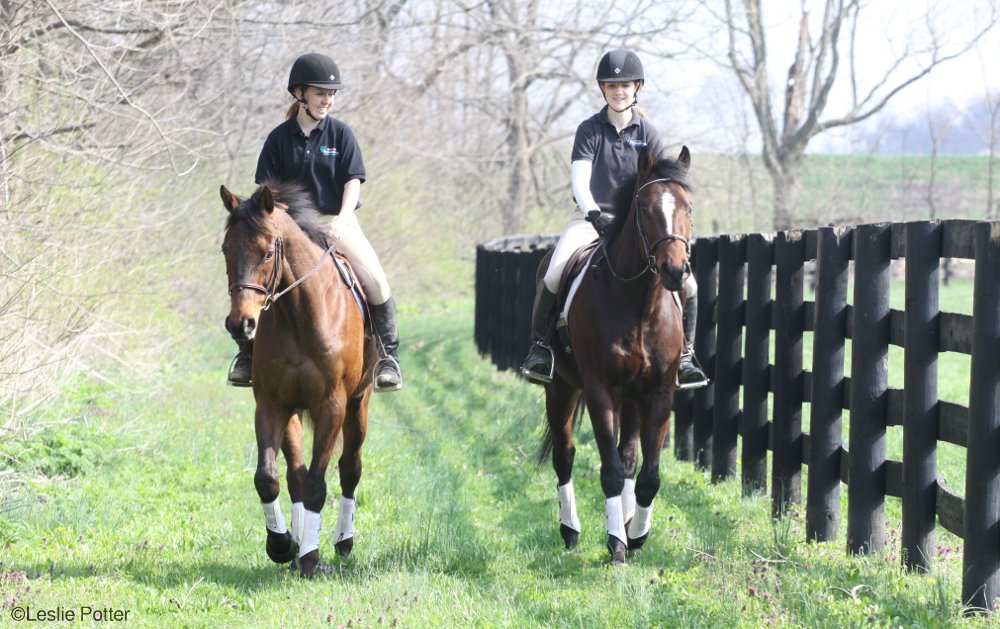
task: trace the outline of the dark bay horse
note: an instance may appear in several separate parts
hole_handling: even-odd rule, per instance
[[[650,527],[653,500],[659,489],[659,455],[667,433],[683,339],[681,290],[687,272],[692,208],[687,173],[690,162],[688,149],[683,147],[677,160],[655,161],[645,148],[638,157],[638,177],[618,191],[615,219],[586,268],[574,295],[567,319],[570,356],[561,343],[553,343],[556,360],[555,378],[546,387],[547,430],[542,445],[542,457],[550,453],[558,481],[560,529],[567,549],[576,545],[580,528],[571,476],[575,452],[572,431],[581,394],[589,412],[601,460],[601,482],[605,497],[609,549],[614,563],[624,563],[626,549],[638,549],[645,543]],[[642,466],[633,484],[641,444]],[[548,262],[542,260],[538,282]]]
[[[355,492],[362,470],[361,448],[366,435],[368,406],[372,389],[370,373],[377,355],[366,329],[363,313],[338,269],[316,211],[304,190],[288,182],[260,186],[249,199],[239,199],[223,186],[219,192],[229,213],[222,248],[226,261],[231,310],[224,324],[235,340],[254,340],[252,385],[256,403],[255,424],[258,458],[254,482],[265,513],[267,556],[282,564],[297,559],[302,576],[313,576],[319,564],[319,532],[327,491],[325,474],[340,434],[344,446],[338,464],[341,492],[334,537],[337,553],[345,560],[353,547]],[[280,488],[276,458],[279,449],[284,453],[291,506],[291,527],[287,527],[278,500]],[[315,427],[309,468],[304,465],[302,441],[304,412]]]

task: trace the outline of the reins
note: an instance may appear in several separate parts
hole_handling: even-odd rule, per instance
[[[669,183],[675,180],[668,178],[661,178],[648,181],[639,186],[634,193],[630,209],[635,217],[636,226],[645,250],[646,266],[636,275],[629,277],[624,277],[616,271],[612,265],[607,249],[607,238],[601,238],[601,247],[610,272],[615,279],[625,282],[637,280],[648,272],[655,276],[659,273],[653,253],[658,246],[665,242],[679,241],[684,243],[688,255],[690,255],[690,242],[681,235],[672,233],[659,238],[650,246],[639,218],[638,203],[638,195],[648,185],[662,182]],[[691,211],[689,207],[688,211],[689,215]]]
[[[320,257],[312,269],[296,280],[283,290],[276,292],[280,277],[280,270],[283,265],[284,256],[283,240],[280,235],[275,239],[272,271],[265,286],[246,282],[233,283],[228,290],[230,297],[236,291],[247,289],[264,294],[266,299],[261,311],[267,311],[274,302],[298,286],[319,270],[326,257],[332,253],[336,245],[336,241],[332,242]]]

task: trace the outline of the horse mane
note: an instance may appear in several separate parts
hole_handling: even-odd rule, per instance
[[[314,243],[325,249],[329,246],[327,231],[320,219],[321,215],[309,190],[297,181],[263,181],[248,199],[243,200],[237,208],[233,210],[226,222],[226,230],[238,223],[245,221],[253,228],[259,231],[270,231],[271,223],[260,209],[258,200],[263,187],[269,188],[276,204],[281,204],[293,220]]]
[[[614,220],[605,235],[609,243],[620,233],[625,224],[636,189],[638,178],[637,173],[623,182],[613,193]],[[681,186],[687,191],[692,191],[687,169],[671,158],[662,158],[654,163],[653,167],[648,180],[663,179],[668,179]]]

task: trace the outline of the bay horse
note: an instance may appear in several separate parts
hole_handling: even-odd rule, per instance
[[[334,536],[335,548],[343,561],[353,549],[355,493],[362,471],[362,445],[366,436],[368,407],[372,390],[371,372],[376,356],[375,346],[366,330],[364,314],[337,264],[316,210],[304,189],[291,182],[262,184],[248,199],[240,199],[223,186],[219,190],[228,215],[222,249],[226,262],[231,308],[224,325],[236,341],[254,340],[252,382],[255,403],[255,430],[258,454],[254,483],[265,513],[267,557],[280,564],[297,559],[301,576],[312,577],[319,565],[319,532],[327,491],[325,475],[338,438],[342,435],[343,450],[337,464],[341,490]],[[279,449],[284,453],[291,506],[291,527],[287,526],[278,501],[280,486],[276,457]],[[303,413],[311,419],[314,431],[311,461],[306,468],[303,455]]]
[[[617,190],[615,219],[583,270],[567,318],[569,349],[560,342],[552,343],[556,360],[553,381],[545,385],[547,425],[542,443],[540,461],[551,453],[558,484],[560,531],[567,549],[577,545],[580,528],[571,476],[574,459],[573,430],[581,394],[591,419],[601,461],[601,483],[604,494],[609,549],[613,563],[625,563],[626,549],[642,548],[650,529],[653,500],[660,488],[659,457],[669,424],[681,351],[684,343],[680,294],[689,266],[692,204],[687,174],[690,163],[690,152],[684,146],[676,160],[655,160],[645,147],[639,154],[637,177]],[[642,467],[633,483],[641,443]],[[541,281],[548,260],[541,261],[537,281]]]

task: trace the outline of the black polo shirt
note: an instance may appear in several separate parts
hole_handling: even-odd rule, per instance
[[[312,193],[318,209],[323,213],[336,215],[340,213],[344,188],[350,179],[358,179],[363,183],[366,177],[361,150],[352,130],[346,123],[329,116],[320,121],[308,138],[304,134],[294,116],[271,131],[266,140],[259,157],[255,177],[258,184],[266,180],[294,180],[306,186]]]
[[[591,161],[593,165],[590,183],[590,190],[601,211],[613,212],[613,192],[630,178],[636,176],[639,151],[647,145],[657,160],[667,157],[658,131],[649,120],[637,114],[633,116],[633,120],[619,134],[607,115],[608,106],[579,125],[576,133],[571,161],[584,160]]]

